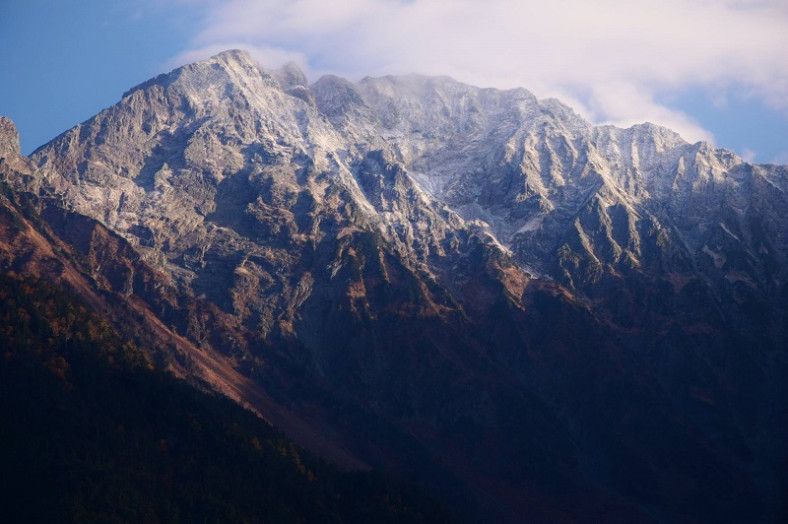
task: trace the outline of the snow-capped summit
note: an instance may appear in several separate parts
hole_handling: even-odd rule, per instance
[[[780,483],[768,447],[784,444],[784,430],[762,401],[784,408],[788,305],[788,167],[749,164],[731,152],[703,143],[689,144],[673,131],[647,123],[625,129],[592,125],[557,99],[540,100],[525,89],[482,89],[447,78],[415,75],[348,80],[328,75],[310,84],[294,63],[268,70],[242,51],[230,51],[152,79],[127,92],[119,102],[40,148],[32,156],[37,172],[12,183],[97,220],[122,237],[182,295],[205,305],[205,309],[161,309],[160,325],[170,325],[204,353],[220,352],[272,394],[263,402],[286,428],[301,432],[306,420],[339,442],[332,450],[350,450],[365,463],[388,466],[423,483],[440,478],[440,491],[469,506],[493,508],[514,522],[540,500],[534,520],[575,519],[615,507],[635,521],[664,515],[666,520],[745,519],[753,514],[758,489]],[[147,283],[129,276],[125,290],[145,294]],[[17,151],[7,138],[0,119],[0,150]],[[687,507],[687,499],[700,500],[705,513]]]

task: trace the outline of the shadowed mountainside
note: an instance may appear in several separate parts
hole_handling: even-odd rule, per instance
[[[445,78],[389,77],[352,83],[328,76],[310,86],[295,67],[264,71],[242,52],[228,52],[156,78],[129,91],[120,102],[24,158],[9,145],[1,163],[12,201],[30,200],[42,222],[36,233],[84,261],[76,270],[53,273],[88,298],[100,291],[112,300],[94,302],[116,326],[134,318],[153,355],[183,377],[196,377],[255,409],[301,443],[348,467],[380,466],[419,483],[476,520],[770,520],[778,514],[785,487],[786,429],[786,278],[785,167],[748,165],[727,151],[686,143],[672,132],[649,124],[624,130],[592,126],[555,100],[540,101],[524,90],[477,89]],[[28,236],[6,235],[5,267],[36,272],[50,261]]]

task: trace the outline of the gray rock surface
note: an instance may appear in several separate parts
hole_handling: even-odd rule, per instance
[[[20,151],[19,136],[16,127],[12,121],[6,117],[0,115],[0,157],[7,157],[13,155],[19,155]]]
[[[158,77],[128,92],[121,102],[53,141],[32,156],[44,174],[40,183],[63,195],[75,210],[101,221],[139,247],[148,259],[196,294],[207,293],[219,301],[226,288],[235,289],[227,267],[244,273],[242,288],[248,287],[251,278],[289,303],[299,285],[282,281],[253,258],[285,245],[317,243],[349,227],[373,228],[414,267],[440,280],[449,270],[444,256],[472,234],[499,245],[529,274],[557,280],[587,299],[609,294],[612,285],[629,286],[635,278],[674,285],[678,281],[703,281],[721,300],[736,282],[773,301],[787,281],[788,234],[785,166],[750,165],[731,153],[702,143],[688,144],[672,131],[648,123],[627,129],[590,125],[557,100],[538,100],[526,90],[479,89],[442,77],[419,76],[367,78],[355,84],[327,76],[311,85],[293,63],[273,72],[259,67],[243,52],[231,51]],[[267,294],[240,291],[223,307],[238,312],[249,310],[244,301],[260,298],[252,310],[266,318],[273,316]]]
[[[64,207],[97,220],[124,238],[179,293],[173,301],[206,305],[182,316],[175,307],[166,320],[204,355],[217,353],[274,397],[294,429],[306,420],[366,463],[381,465],[450,493],[470,509],[513,521],[526,514],[537,520],[576,519],[585,514],[640,520],[651,514],[691,520],[777,516],[786,446],[788,291],[788,168],[753,164],[704,143],[688,144],[675,133],[649,123],[626,129],[591,125],[557,100],[539,100],[525,90],[480,89],[442,77],[389,77],[351,82],[329,75],[310,85],[294,65],[267,71],[242,52],[230,51],[157,77],[127,92],[120,102],[36,150],[34,174],[5,176],[15,188],[55,197]]]

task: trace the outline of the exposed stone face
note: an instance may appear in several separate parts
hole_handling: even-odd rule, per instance
[[[0,116],[0,158],[3,158],[20,154],[20,149],[19,136],[16,127],[12,121],[6,117]]]
[[[634,521],[656,514],[693,520],[773,515],[774,507],[758,508],[758,483],[780,485],[783,473],[770,470],[770,460],[784,456],[785,430],[764,404],[785,408],[788,226],[787,168],[751,165],[727,151],[685,142],[669,130],[648,124],[625,129],[592,126],[556,100],[538,100],[525,90],[480,89],[447,79],[416,76],[347,81],[327,76],[310,86],[293,64],[276,71],[263,70],[242,52],[228,52],[151,80],[127,92],[120,102],[37,151],[33,158],[38,170],[13,179],[15,187],[55,196],[68,208],[96,220],[128,241],[140,257],[137,270],[122,264],[105,266],[107,286],[132,301],[138,296],[201,357],[218,355],[261,387],[282,428],[335,437],[331,457],[390,468],[430,485],[470,511],[515,521],[623,515]],[[93,232],[83,254],[95,263],[117,243]],[[155,279],[137,281],[143,266],[167,283],[167,299],[157,296]]]
[[[34,177],[34,167],[31,161],[26,157],[21,155],[19,137],[17,129],[14,123],[6,117],[0,116],[0,181],[10,183],[25,188],[31,188],[35,186]]]

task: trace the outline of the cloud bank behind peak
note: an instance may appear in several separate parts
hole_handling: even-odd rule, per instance
[[[755,97],[788,116],[788,5],[784,0],[713,0],[615,1],[557,0],[553,2],[512,0],[339,0],[329,3],[317,0],[189,0],[201,4],[206,15],[190,49],[172,60],[183,64],[235,46],[249,50],[261,63],[271,68],[294,60],[312,77],[329,72],[353,79],[368,75],[419,73],[432,75],[445,74],[474,85],[497,87],[526,87],[541,97],[554,96],[567,102],[592,122],[628,125],[649,120],[676,130],[689,141],[712,140],[714,136],[685,112],[658,102],[684,90],[701,89],[714,96]]]

